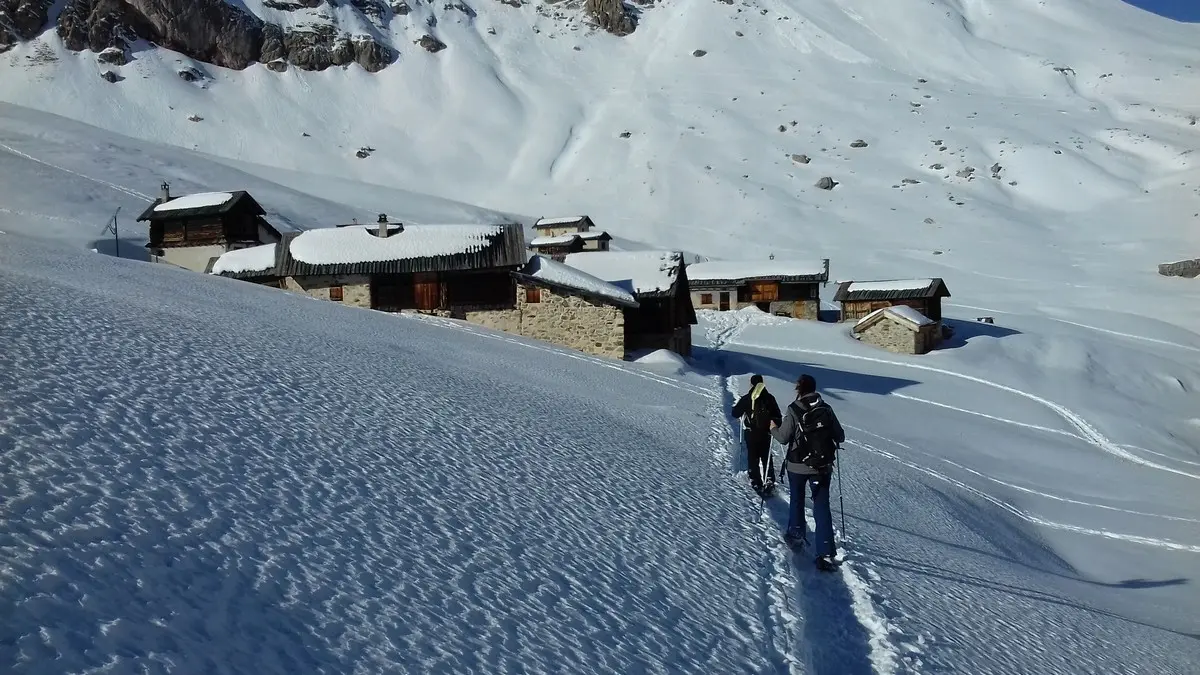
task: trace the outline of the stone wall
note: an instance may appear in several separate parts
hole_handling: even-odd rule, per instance
[[[1158,265],[1158,274],[1165,276],[1175,276],[1187,278],[1197,278],[1200,274],[1200,259],[1195,259],[1191,260],[1185,260],[1172,263],[1166,263]]]
[[[528,287],[523,285],[518,288],[519,334],[557,344],[595,355],[623,360],[625,355],[624,332],[624,313],[620,307],[595,302],[578,296],[555,292],[546,288],[540,288],[540,302],[530,304],[527,299]]]
[[[720,292],[730,292],[730,299],[729,310],[734,311],[757,305],[758,303],[737,301],[737,289],[733,288],[726,289],[700,290],[691,292],[692,301],[695,309],[720,310]],[[795,301],[774,301],[769,304],[769,312],[774,315],[781,313],[785,315],[799,319],[812,320],[818,320],[819,312],[819,300],[797,300]],[[703,303],[701,298],[705,295],[711,295],[712,303]]]
[[[886,316],[876,321],[861,332],[856,333],[856,337],[863,342],[877,346],[894,353],[901,354],[923,354],[933,347],[936,324],[931,324],[924,327],[920,331],[915,331],[901,323]]]
[[[332,276],[323,275],[321,276],[289,277],[284,278],[284,289],[289,291],[302,293],[318,299],[331,300],[330,289],[333,287],[342,287],[342,304],[364,308],[371,308],[370,284],[368,276],[362,275]]]

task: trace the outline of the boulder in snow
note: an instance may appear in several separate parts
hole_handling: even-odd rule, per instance
[[[801,164],[809,164],[811,160],[807,155],[801,154],[793,154],[789,157],[795,162]]]
[[[105,71],[101,73],[101,78],[111,83],[116,83],[124,79],[123,77],[112,71]]]
[[[706,55],[708,51],[701,49],[697,49],[692,52],[692,56],[697,57],[702,57]]]
[[[858,139],[850,143],[850,148],[863,148],[869,146],[863,139]]]
[[[624,36],[633,32],[636,27],[636,20],[631,11],[627,8],[622,0],[585,0],[584,7],[585,12],[601,29],[618,36]]]
[[[98,62],[118,66],[127,64],[128,60],[125,49],[118,47],[108,47],[101,51],[97,56]]]
[[[826,176],[821,178],[815,183],[815,187],[825,190],[831,190],[840,183],[836,182],[831,177]]]
[[[431,53],[436,53],[447,48],[447,45],[432,35],[424,34],[416,43]]]

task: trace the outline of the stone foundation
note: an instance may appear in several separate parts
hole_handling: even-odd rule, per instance
[[[369,277],[362,275],[350,275],[346,276],[321,276],[285,277],[283,286],[285,290],[301,293],[323,300],[331,300],[330,288],[341,287],[342,291],[341,303],[355,307],[370,308],[371,304],[370,284]]]
[[[911,328],[891,319],[884,317],[861,331],[855,333],[855,337],[865,343],[871,344],[896,354],[924,354],[936,346],[940,326],[936,324],[927,325],[916,331]]]

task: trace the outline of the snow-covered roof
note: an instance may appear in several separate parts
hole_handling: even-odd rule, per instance
[[[575,235],[584,240],[600,239],[605,238],[611,239],[611,236],[606,231],[585,232],[580,232]]]
[[[689,283],[722,280],[738,280],[767,278],[814,277],[824,280],[828,277],[824,261],[747,260],[738,261],[730,260],[712,260],[689,265],[687,274]]]
[[[934,323],[933,321],[914,308],[904,305],[895,305],[874,310],[855,323],[854,330],[858,331],[874,323],[885,315],[907,324],[915,330]]]
[[[380,237],[375,234],[376,225],[362,225],[332,228],[319,228],[305,231],[290,241],[289,250],[291,257],[299,262],[315,265],[343,264],[402,260],[469,253],[481,250],[489,246],[491,239],[502,233],[503,225],[408,225],[386,237]]]
[[[272,270],[276,264],[276,243],[228,251],[217,258],[209,271],[212,274],[242,274]]]
[[[580,221],[588,216],[578,215],[576,216],[571,216],[547,218],[542,218],[537,221],[536,222],[534,227],[543,226],[563,225],[575,223]]]
[[[904,291],[908,290],[917,291],[923,290],[927,288],[935,281],[929,277],[924,279],[891,280],[885,281],[851,282],[848,288],[851,292],[858,291]]]
[[[569,233],[561,235],[537,237],[530,241],[530,246],[544,246],[569,244],[577,238],[582,238],[582,234]]]
[[[181,196],[154,206],[154,212],[172,211],[188,209],[221,206],[233,199],[233,193],[227,192],[207,192]]]
[[[521,274],[544,282],[550,285],[562,287],[576,291],[586,295],[597,296],[625,306],[637,307],[637,301],[631,293],[615,285],[575,268],[543,256],[534,256],[521,271]]]
[[[841,281],[834,297],[834,301],[890,300],[895,299],[949,297],[950,294],[942,278],[920,278],[912,279],[861,281]]]
[[[575,253],[565,256],[564,263],[636,294],[664,294],[672,289],[676,281],[677,272],[682,259],[680,252],[660,250],[643,251],[598,251]]]

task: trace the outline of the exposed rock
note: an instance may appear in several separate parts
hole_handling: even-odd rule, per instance
[[[0,0],[0,53],[7,51],[18,42],[31,39],[41,33],[49,19],[48,13],[51,6],[55,4],[54,0]]]
[[[288,65],[285,59],[277,58],[267,63],[267,67],[274,72],[286,72]]]
[[[627,131],[623,132],[619,135],[622,138],[630,138],[631,136],[631,132]]]
[[[930,169],[936,170],[940,170],[944,169],[944,165],[940,163],[936,163],[929,166]]]
[[[786,132],[787,128],[786,125],[779,125],[778,130],[780,132]]]
[[[935,222],[933,218],[929,217],[925,218],[923,222],[926,224],[934,224]]]
[[[735,35],[738,37],[744,37],[744,34],[740,31],[735,31]]]
[[[832,190],[835,186],[839,184],[830,177],[826,176],[821,178],[815,183],[815,187],[825,190]]]
[[[436,38],[428,34],[424,34],[416,43],[431,53],[436,53],[448,47],[445,44]]]
[[[1186,278],[1197,278],[1200,274],[1200,259],[1194,259],[1190,260],[1185,260],[1172,263],[1166,263],[1158,265],[1158,274],[1165,276],[1176,276]]]
[[[992,173],[993,178],[999,178],[999,175],[1002,169],[1002,167],[999,163],[995,163],[990,169]]]
[[[706,50],[701,49],[697,49],[692,52],[693,57],[702,57],[706,55],[707,54]]]
[[[261,49],[263,21],[240,8],[219,0],[67,0],[58,21],[57,31],[67,47],[74,50],[89,48],[99,51],[109,47],[123,47],[123,40],[141,38],[201,61],[228,68],[243,69],[258,58]]]
[[[377,42],[369,36],[350,36],[329,25],[319,25],[284,32],[281,28],[273,24],[267,24],[263,32],[263,48],[259,59],[267,64],[281,58],[303,70],[321,71],[333,66],[344,66],[356,62],[369,72],[378,72],[394,60],[395,54],[391,48]]]
[[[194,67],[189,67],[179,70],[178,73],[179,77],[185,81],[190,82],[194,82],[202,80],[206,78],[206,74]]]
[[[385,23],[390,17],[390,7],[382,0],[350,0],[350,4],[361,12],[365,16],[381,24]]]
[[[296,0],[292,1],[272,0],[264,0],[263,5],[266,7],[283,11],[295,11],[305,8],[315,8],[321,6],[325,0]]]
[[[101,73],[101,78],[111,83],[115,83],[125,79],[113,71],[105,71]]]
[[[622,0],[585,0],[584,8],[587,15],[600,27],[606,31],[618,36],[623,36],[632,33],[636,27],[636,21],[633,14],[627,9]]]
[[[969,178],[974,174],[975,169],[969,166],[956,172],[956,176],[960,178]]]
[[[101,51],[97,57],[98,62],[113,65],[126,65],[128,62],[126,51],[122,48],[118,47],[110,47]]]
[[[789,157],[795,162],[801,164],[809,164],[811,160],[807,155],[801,154],[793,154]]]
[[[909,178],[902,179],[902,183],[912,185],[919,184],[920,180]]]
[[[401,0],[398,2],[394,2],[391,7],[395,15],[402,16],[406,16],[411,13],[412,9],[410,5],[405,0]]]
[[[466,15],[471,18],[477,18],[477,13],[471,7],[462,2],[454,2],[452,3],[448,2],[443,5],[444,11],[456,10]]]
[[[855,148],[863,148],[869,146],[863,139],[859,139],[850,143],[850,147]]]
[[[204,118],[198,115],[194,114],[190,115],[189,115],[187,119],[192,122],[198,122],[203,121]]]
[[[368,146],[364,146],[355,153],[358,158],[368,158],[375,149]]]

